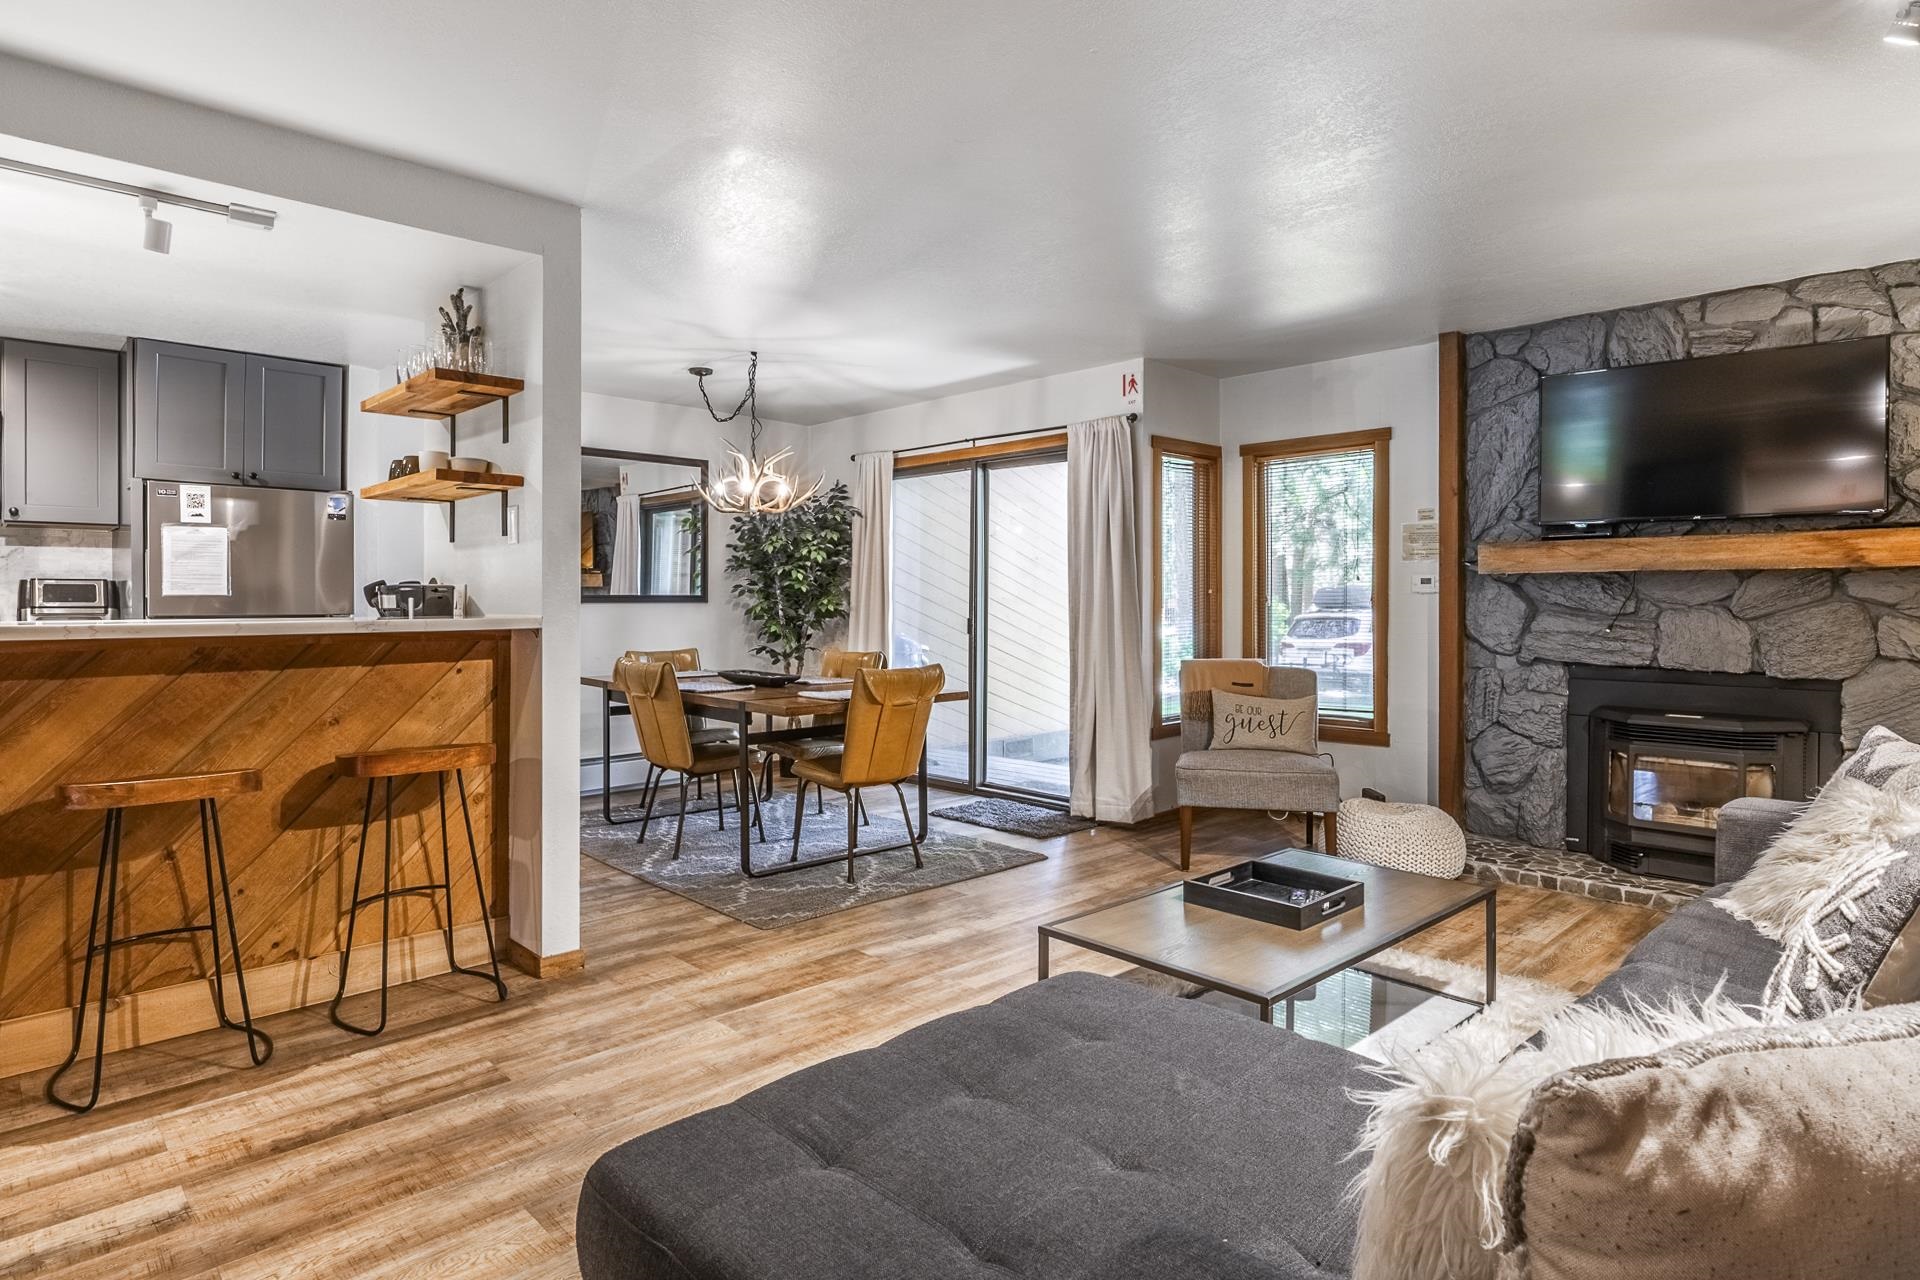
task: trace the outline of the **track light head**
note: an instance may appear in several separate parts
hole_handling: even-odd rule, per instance
[[[146,250],[164,255],[170,253],[172,223],[156,217],[157,203],[154,199],[143,197],[139,202],[143,212],[143,245]]]
[[[1885,43],[1908,46],[1920,46],[1920,0],[1914,0],[1909,3],[1903,4],[1884,38]]]

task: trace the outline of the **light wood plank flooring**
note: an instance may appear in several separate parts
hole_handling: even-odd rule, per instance
[[[580,1176],[605,1148],[830,1056],[873,1045],[921,1021],[988,1001],[1034,979],[1035,924],[1177,879],[1173,825],[1164,819],[1133,831],[1103,829],[1032,844],[1050,854],[1047,862],[763,933],[583,858],[586,973],[542,983],[516,974],[508,1003],[494,1005],[480,982],[441,976],[396,991],[390,1029],[376,1041],[350,1037],[327,1023],[322,1005],[268,1019],[278,1052],[266,1067],[247,1071],[237,1034],[213,1032],[111,1056],[102,1106],[85,1118],[59,1114],[39,1100],[44,1073],[0,1081],[0,1277],[77,1278],[574,1277],[571,1229]],[[1500,890],[1501,968],[1581,990],[1599,979],[1659,917],[1646,910],[1516,887]],[[1294,842],[1295,835],[1262,816],[1221,813],[1201,821],[1197,870]],[[1420,948],[1473,965],[1481,947],[1477,912],[1427,934]],[[1055,969],[1117,967],[1099,958],[1057,947]]]

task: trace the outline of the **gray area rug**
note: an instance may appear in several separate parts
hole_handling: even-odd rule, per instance
[[[973,825],[1034,838],[1050,838],[1092,829],[1095,825],[1092,821],[1043,806],[1000,798],[982,798],[937,810],[938,816]]]
[[[845,861],[757,881],[740,874],[737,816],[729,803],[726,832],[718,831],[712,813],[688,813],[680,860],[671,860],[675,814],[662,821],[657,808],[643,844],[636,842],[638,825],[607,827],[593,804],[581,819],[581,849],[595,860],[753,926],[771,929],[1045,860],[1045,855],[934,827],[921,847],[925,868],[916,870],[894,795],[876,790],[866,797],[870,822],[858,832],[861,848],[902,844],[900,849],[855,859],[855,884],[846,883]],[[823,815],[816,814],[810,794],[802,827],[800,859],[840,852],[845,849],[845,799],[829,793]],[[791,793],[777,793],[763,810],[765,842],[756,833],[751,846],[753,866],[761,869],[789,859],[794,807]],[[638,814],[631,805],[615,809],[616,818]]]

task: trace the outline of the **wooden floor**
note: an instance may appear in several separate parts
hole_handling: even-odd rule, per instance
[[[443,976],[398,991],[386,1035],[365,1041],[336,1030],[318,1007],[269,1019],[278,1050],[268,1066],[248,1071],[237,1034],[212,1032],[110,1057],[103,1104],[85,1118],[58,1113],[39,1100],[44,1073],[0,1081],[0,1276],[70,1277],[572,1277],[574,1204],[585,1167],[607,1147],[827,1057],[875,1044],[916,1023],[990,1000],[1034,979],[1035,924],[1177,879],[1170,821],[1130,831],[1103,829],[1031,844],[1051,854],[1045,862],[763,933],[583,858],[586,973],[543,983],[516,975],[508,1003],[494,1005],[480,982]],[[1581,990],[1603,976],[1658,917],[1646,910],[1516,887],[1500,890],[1501,968]],[[1200,824],[1198,870],[1294,841],[1263,815],[1214,814]],[[1421,950],[1477,964],[1478,912],[1427,934]],[[1056,948],[1056,969],[1114,966],[1093,956]]]

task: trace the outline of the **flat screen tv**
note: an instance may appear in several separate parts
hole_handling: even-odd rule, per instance
[[[1541,384],[1540,520],[1550,534],[1578,526],[1654,520],[1688,520],[1796,515],[1881,514],[1888,506],[1888,338],[1879,337],[1546,377]]]

